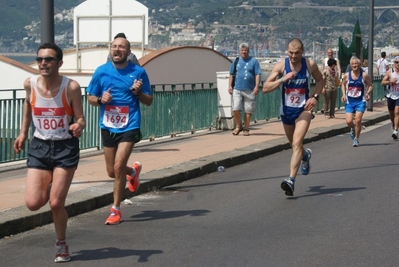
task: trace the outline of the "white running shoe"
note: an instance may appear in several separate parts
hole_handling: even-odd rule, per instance
[[[395,129],[392,133],[392,138],[395,140],[399,139],[398,138],[398,131],[396,130]]]

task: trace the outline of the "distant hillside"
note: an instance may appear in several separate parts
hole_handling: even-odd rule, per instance
[[[214,23],[225,25],[269,25],[270,29],[265,32],[252,33],[248,32],[240,32],[239,35],[228,32],[221,32],[214,38],[218,43],[230,47],[241,41],[264,42],[276,42],[276,46],[281,46],[284,40],[291,37],[302,37],[308,46],[313,42],[332,43],[340,36],[349,38],[357,19],[360,23],[362,32],[367,34],[369,15],[368,6],[369,2],[364,0],[331,0],[327,2],[323,0],[316,0],[299,2],[294,0],[254,0],[250,1],[234,0],[145,0],[139,1],[149,8],[151,21],[167,26],[173,23],[186,23],[190,21],[195,25],[203,24],[202,31],[208,33]],[[0,51],[6,49],[19,52],[30,51],[36,46],[37,38],[32,38],[32,31],[39,29],[25,29],[26,25],[31,25],[33,21],[40,22],[40,0],[0,0],[0,15],[2,19],[0,26]],[[395,33],[399,25],[399,18],[391,11],[385,13],[379,20],[375,20],[375,38],[378,45],[385,45],[392,40],[398,42]],[[243,8],[228,8],[243,5],[244,1],[249,6],[271,6],[275,5],[290,6],[322,5],[337,6],[361,6],[367,8],[356,8],[352,12],[346,11],[339,12],[322,9],[287,9],[278,14],[273,10],[256,11]],[[73,8],[85,0],[54,0],[55,13]],[[65,22],[55,28],[57,34],[64,34],[71,41],[72,35],[72,22]],[[375,6],[395,5],[394,1],[382,0],[374,0]]]
[[[0,15],[1,19],[0,28],[0,39],[14,39],[21,38],[25,35],[24,26],[28,25],[32,23],[32,21],[38,21],[40,18],[40,0],[0,0]],[[85,0],[54,0],[55,10],[55,14],[65,9],[69,9],[78,5]]]

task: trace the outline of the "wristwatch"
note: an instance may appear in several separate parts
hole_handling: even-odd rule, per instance
[[[318,102],[319,95],[318,94],[314,94],[312,97],[316,99]]]
[[[102,105],[102,100],[101,102],[102,98],[101,96],[99,97],[98,97],[97,101],[98,105]]]

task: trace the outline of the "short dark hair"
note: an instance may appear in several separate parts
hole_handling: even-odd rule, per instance
[[[386,52],[382,52],[381,54],[381,58],[382,56],[383,58],[386,57]]]
[[[57,45],[53,43],[48,42],[46,43],[41,44],[37,50],[37,54],[41,49],[51,49],[55,51],[56,53],[56,57],[58,60],[62,60],[63,58],[63,52],[61,48]]]
[[[329,60],[328,58],[327,65],[331,67],[332,65],[336,65],[337,63],[337,62],[334,58],[330,58]]]
[[[297,45],[298,43],[300,46],[301,50],[304,50],[304,46],[302,42],[299,38],[293,38],[290,40],[289,41],[287,45],[287,47],[291,44]]]
[[[127,39],[126,35],[123,33],[117,33],[119,34],[115,35],[114,39],[119,38],[123,38]]]

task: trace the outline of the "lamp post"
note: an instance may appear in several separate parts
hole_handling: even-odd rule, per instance
[[[374,31],[374,0],[369,0],[369,10],[370,8],[369,15],[369,34],[368,55],[368,59],[369,63],[368,68],[368,72],[371,79],[372,85],[373,83],[373,68],[374,70],[373,61],[373,51],[374,47],[373,45],[374,37],[373,39]],[[369,100],[367,104],[367,110],[369,111],[373,111],[373,93],[372,93]]]
[[[45,43],[47,42],[54,43],[54,0],[40,0],[41,14],[41,43]]]

